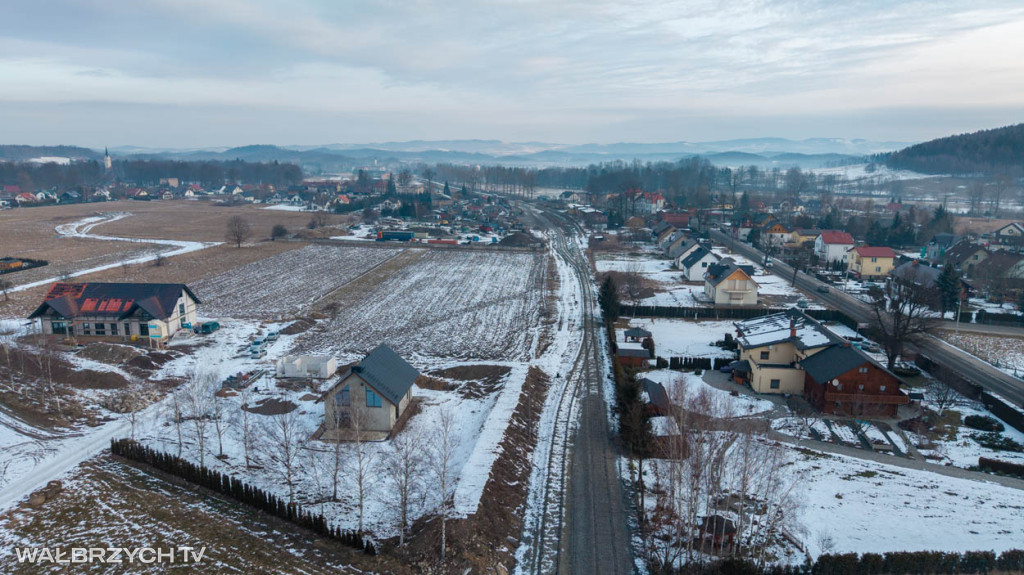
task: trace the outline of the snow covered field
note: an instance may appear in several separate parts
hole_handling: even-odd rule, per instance
[[[1001,551],[1019,547],[1024,538],[1024,492],[992,483],[973,481],[891,466],[843,456],[812,453],[797,456],[795,467],[804,484],[805,501],[800,520],[809,532],[805,542],[813,556],[821,555],[823,535],[831,536],[834,553],[934,550],[954,551],[985,550]]]
[[[963,333],[958,335],[949,331],[939,331],[935,334],[947,342],[976,357],[989,363],[1008,374],[1018,376],[1024,375],[1024,340],[1013,337],[1004,337],[970,333]]]
[[[310,245],[235,268],[213,277],[195,282],[192,287],[204,304],[201,310],[204,317],[259,318],[265,319],[296,312],[376,266],[403,251],[343,246]]]
[[[537,327],[541,310],[541,284],[544,260],[542,254],[495,252],[438,251],[430,250],[414,263],[389,276],[333,320],[317,327],[303,343],[303,348],[315,353],[348,358],[386,342],[401,353],[441,358],[514,360],[529,358],[531,347],[537,343]]]

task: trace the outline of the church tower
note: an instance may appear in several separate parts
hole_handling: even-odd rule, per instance
[[[105,150],[105,154],[103,160],[103,165],[106,172],[110,171],[112,167],[112,160],[106,147]]]

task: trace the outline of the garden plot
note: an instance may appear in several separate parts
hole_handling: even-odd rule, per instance
[[[302,350],[351,358],[385,342],[404,355],[416,354],[438,358],[525,360],[535,342],[543,303],[541,289],[545,259],[542,253],[531,254],[499,252],[429,251],[414,263],[394,273],[373,287],[371,291],[340,312],[335,319],[310,331],[300,344]]]
[[[678,319],[644,318],[629,319],[630,327],[639,327],[650,332],[655,343],[657,355],[664,357],[734,357],[733,352],[728,351],[714,345],[714,342],[724,339],[725,333],[735,333],[735,327],[732,321],[691,321]],[[617,335],[621,337],[622,330],[617,330]]]
[[[827,424],[834,434],[844,443],[856,446],[860,446],[860,441],[851,428],[843,422],[835,421],[831,421]]]
[[[291,313],[295,313],[402,251],[360,247],[311,245],[245,265],[195,283],[193,287],[203,304],[201,312],[206,317],[272,318]]]
[[[828,540],[833,553],[858,552],[912,551],[940,549],[947,551],[992,550],[999,552],[1019,546],[1024,537],[1024,491],[986,482],[955,478],[928,472],[901,468],[848,457],[803,450],[797,460],[794,471],[801,477],[804,500],[801,521],[809,530],[805,541],[811,554],[816,557],[824,552],[823,543]]]

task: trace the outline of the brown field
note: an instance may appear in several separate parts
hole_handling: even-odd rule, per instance
[[[226,573],[291,573],[300,574],[382,572],[400,573],[407,571],[392,559],[366,556],[332,541],[305,532],[287,523],[244,506],[141,470],[105,455],[84,464],[65,480],[63,493],[41,508],[18,510],[0,519],[0,547],[12,550],[0,555],[0,572],[14,574],[67,572],[66,565],[40,565],[18,564],[12,548],[16,546],[58,547],[206,547],[205,557],[198,569],[167,565],[123,564],[113,571],[109,565],[80,565],[73,571],[85,573],[139,573],[188,571]]]
[[[308,213],[271,210],[252,205],[229,207],[212,205],[209,201],[178,200],[151,202],[123,201],[19,209],[0,212],[0,256],[19,256],[50,261],[51,265],[6,275],[4,279],[18,285],[60,276],[63,272],[71,272],[109,264],[171,248],[159,245],[75,238],[57,238],[54,231],[55,226],[106,212],[131,212],[133,216],[95,227],[94,232],[101,235],[214,242],[223,242],[226,222],[233,215],[243,215],[253,227],[254,233],[249,243],[240,249],[224,245],[169,258],[160,267],[147,263],[134,265],[126,270],[119,267],[75,279],[82,281],[137,281],[190,283],[236,267],[301,247],[305,243],[265,241],[274,225],[280,224],[292,231],[307,236],[342,234],[341,229],[333,228],[311,232],[306,229],[311,217]],[[28,313],[38,304],[47,287],[41,287],[10,294],[9,301],[0,301],[0,316],[17,317]],[[346,216],[331,215],[328,225],[335,226],[347,221]]]

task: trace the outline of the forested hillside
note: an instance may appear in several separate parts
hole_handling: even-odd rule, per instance
[[[932,174],[988,174],[1007,173],[1019,175],[1024,172],[1024,123],[1011,126],[946,137],[918,144],[889,154],[885,161],[890,168],[903,169]]]

